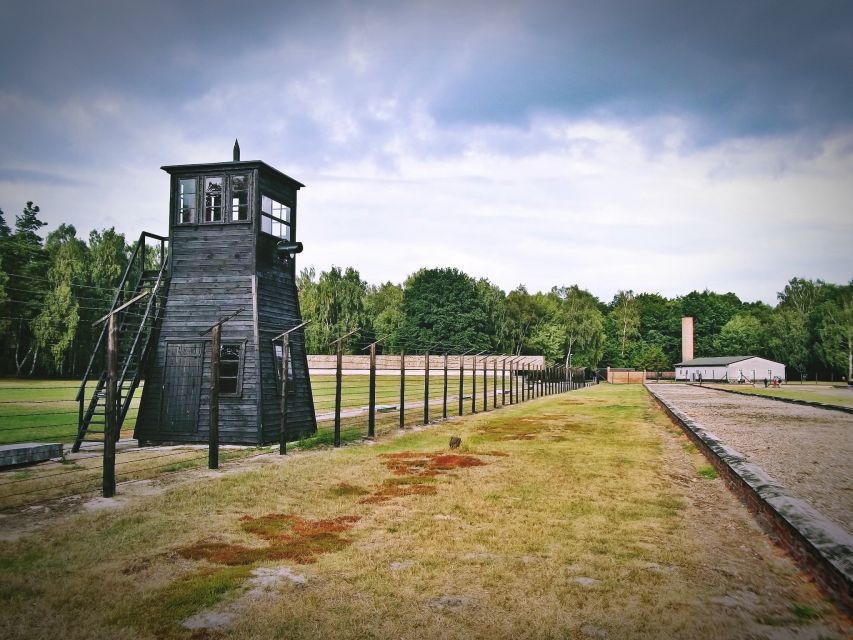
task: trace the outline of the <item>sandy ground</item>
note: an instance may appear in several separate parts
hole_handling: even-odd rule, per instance
[[[686,385],[661,385],[654,388],[691,418],[700,423],[731,447],[759,466],[788,489],[791,495],[809,503],[848,532],[853,534],[853,414],[790,404],[764,398],[732,394]]]

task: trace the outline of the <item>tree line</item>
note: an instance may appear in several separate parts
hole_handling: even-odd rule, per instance
[[[627,367],[657,371],[671,370],[681,356],[681,317],[695,317],[695,356],[756,355],[784,362],[793,376],[849,377],[853,344],[853,281],[841,285],[793,277],[778,294],[777,305],[741,301],[736,294],[696,291],[670,299],[658,294],[621,290],[609,301],[603,301],[578,285],[552,287],[551,291],[531,293],[522,285],[507,293],[485,278],[474,278],[455,268],[420,269],[401,283],[367,284],[356,269],[335,267],[318,273],[313,267],[301,270],[296,280],[305,327],[308,353],[331,353],[333,340],[358,327],[360,338],[344,345],[349,352],[358,352],[370,341],[379,340],[379,352],[390,353],[450,350],[514,354],[544,354],[549,364],[561,363],[576,367]],[[11,228],[0,212],[0,375],[80,377],[85,370],[101,329],[91,324],[108,310],[134,247],[114,228],[90,231],[87,239],[80,239],[73,225],[62,224],[42,238],[39,207],[29,201]]]
[[[778,294],[778,303],[774,307],[761,302],[744,302],[731,292],[696,291],[670,299],[656,293],[638,293],[623,289],[606,303],[578,285],[552,287],[551,291],[531,293],[522,285],[507,293],[486,279],[474,278],[454,268],[420,269],[401,283],[367,284],[355,269],[334,267],[319,274],[312,268],[302,270],[298,277],[299,295],[303,318],[311,321],[306,336],[309,353],[331,353],[331,341],[358,326],[366,341],[380,339],[383,352],[424,351],[431,346],[511,354],[544,354],[549,364],[562,363],[570,366],[596,368],[607,366],[663,371],[671,370],[681,358],[681,317],[694,317],[694,356],[753,355],[777,360],[789,366],[789,376],[818,375],[823,379],[849,377],[853,345],[853,281],[843,285],[793,277]],[[348,350],[355,353],[362,345],[353,342]]]
[[[21,214],[16,215],[14,229],[9,226],[0,209],[0,351],[3,355],[0,373],[6,375],[82,377],[102,327],[92,327],[92,323],[107,312],[133,249],[114,228],[90,232],[87,241],[79,238],[74,225],[62,224],[43,238],[39,232],[47,224],[39,219],[40,208],[28,201]]]

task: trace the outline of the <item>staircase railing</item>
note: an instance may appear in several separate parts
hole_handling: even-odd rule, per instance
[[[119,382],[120,402],[119,425],[121,425],[129,409],[133,394],[139,383],[142,368],[156,321],[159,317],[162,305],[158,294],[165,281],[168,262],[167,242],[168,238],[144,231],[136,244],[118,287],[109,311],[112,312],[125,303],[124,297],[127,293],[129,298],[139,293],[146,283],[146,274],[157,273],[151,293],[148,297],[142,317],[131,347],[124,356]],[[78,431],[72,451],[78,451],[96,410],[106,382],[105,372],[99,357],[106,340],[107,327],[105,323],[93,350],[86,372],[82,380],[75,399],[78,403]],[[159,265],[156,270],[146,271],[147,249],[146,240],[150,238],[160,243]],[[137,366],[130,381],[130,386],[126,391],[123,387],[128,373],[128,368],[134,356],[137,356]],[[93,378],[93,372],[100,371],[94,390],[86,407],[87,385]],[[121,315],[120,330],[128,330],[127,310]],[[138,275],[135,285],[131,290],[127,286],[138,269]],[[142,349],[137,352],[141,336],[145,336]]]

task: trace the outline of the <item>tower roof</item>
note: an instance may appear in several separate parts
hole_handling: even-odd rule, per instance
[[[227,171],[246,169],[259,169],[263,172],[270,174],[288,183],[293,187],[297,189],[304,187],[305,185],[262,161],[258,160],[251,160],[249,161],[236,161],[213,163],[174,165],[161,166],[161,169],[172,175],[178,174],[201,173]]]

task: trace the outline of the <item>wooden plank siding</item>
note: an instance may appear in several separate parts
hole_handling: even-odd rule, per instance
[[[159,333],[156,352],[149,367],[140,407],[135,436],[142,442],[164,442],[167,435],[169,442],[195,442],[207,440],[209,421],[210,357],[210,336],[200,338],[199,334],[221,318],[241,308],[246,310],[222,326],[222,343],[240,343],[242,360],[240,384],[236,395],[221,394],[220,399],[220,441],[224,444],[258,444],[258,396],[255,381],[258,375],[252,315],[252,299],[251,276],[219,278],[219,282],[198,283],[190,279],[180,278],[170,283],[165,310]],[[178,432],[167,431],[163,423],[164,377],[168,375],[166,356],[168,345],[178,342],[203,342],[201,390],[196,428]]]
[[[260,379],[262,387],[262,410],[263,439],[265,443],[278,441],[280,430],[280,375],[273,345],[271,339],[285,330],[301,323],[296,289],[293,274],[282,265],[258,273],[258,294],[260,349]],[[288,395],[288,432],[291,438],[303,437],[314,433],[316,426],[303,331],[299,329],[291,335],[290,345],[293,376]]]

